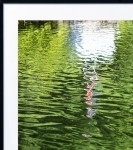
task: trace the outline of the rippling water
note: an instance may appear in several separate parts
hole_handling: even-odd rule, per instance
[[[133,85],[133,21],[73,21],[55,22],[46,22],[40,25],[30,24],[26,23],[24,27],[19,25],[19,42],[18,46],[19,50],[19,66],[18,70],[19,88],[18,98],[19,108],[18,112],[19,114],[19,149],[22,150],[97,150],[129,150],[133,149],[133,91],[132,93]]]

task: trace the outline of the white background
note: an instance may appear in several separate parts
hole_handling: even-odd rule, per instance
[[[4,150],[18,150],[18,20],[133,20],[133,4],[108,4],[110,5],[104,4],[61,4],[31,4],[20,4],[4,4]]]

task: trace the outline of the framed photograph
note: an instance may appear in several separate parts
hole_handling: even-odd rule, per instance
[[[129,150],[133,149],[133,66],[133,4],[3,4],[4,16],[4,150],[96,150],[111,150]]]

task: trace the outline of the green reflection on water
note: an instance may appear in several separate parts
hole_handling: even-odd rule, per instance
[[[76,47],[74,46],[75,38],[81,37],[83,30],[82,23],[72,22],[64,21],[66,22],[49,21],[37,26],[36,25],[27,23],[23,28],[19,27],[19,42],[18,46],[19,50],[18,56],[19,60],[18,79],[19,77],[19,91],[18,95],[19,99],[19,149],[24,150],[42,150],[46,149],[50,150],[55,149],[72,149],[76,150],[80,149],[85,150],[89,149],[94,150],[100,150],[98,149],[106,150],[111,149],[113,150],[132,149],[133,139],[132,141],[133,123],[132,118],[133,108],[132,110],[133,102],[132,104],[133,96],[132,92],[133,86],[133,74],[132,76],[133,68],[133,21],[121,21],[117,23],[117,27],[110,28],[111,25],[104,21],[101,25],[98,25],[98,29],[107,29],[111,32],[115,29],[115,50],[112,56],[97,56],[99,66],[97,66],[96,71],[100,77],[98,83],[99,85],[94,88],[94,92],[98,92],[98,94],[94,94],[94,98],[97,100],[98,106],[92,106],[98,111],[92,120],[86,117],[86,106],[83,98],[85,94],[84,88],[85,88],[82,69],[84,66],[84,59],[79,57],[76,52]],[[86,138],[82,136],[82,134],[91,135],[91,138]],[[92,61],[89,57],[88,65],[92,63]],[[105,59],[109,59],[109,64]],[[76,24],[76,28],[72,27]]]

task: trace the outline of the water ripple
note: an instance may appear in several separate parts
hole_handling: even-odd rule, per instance
[[[101,149],[108,150],[119,150],[132,149],[132,142],[133,122],[132,118],[133,112],[132,93],[133,85],[133,78],[132,74],[133,70],[133,55],[132,51],[133,47],[132,40],[133,42],[133,25],[132,21],[57,21],[47,21],[40,26],[32,23],[26,25],[19,29],[19,42],[18,46],[19,50],[18,87],[18,98],[19,142],[19,149],[24,150],[41,150],[46,149],[51,150],[88,149],[97,150]]]

